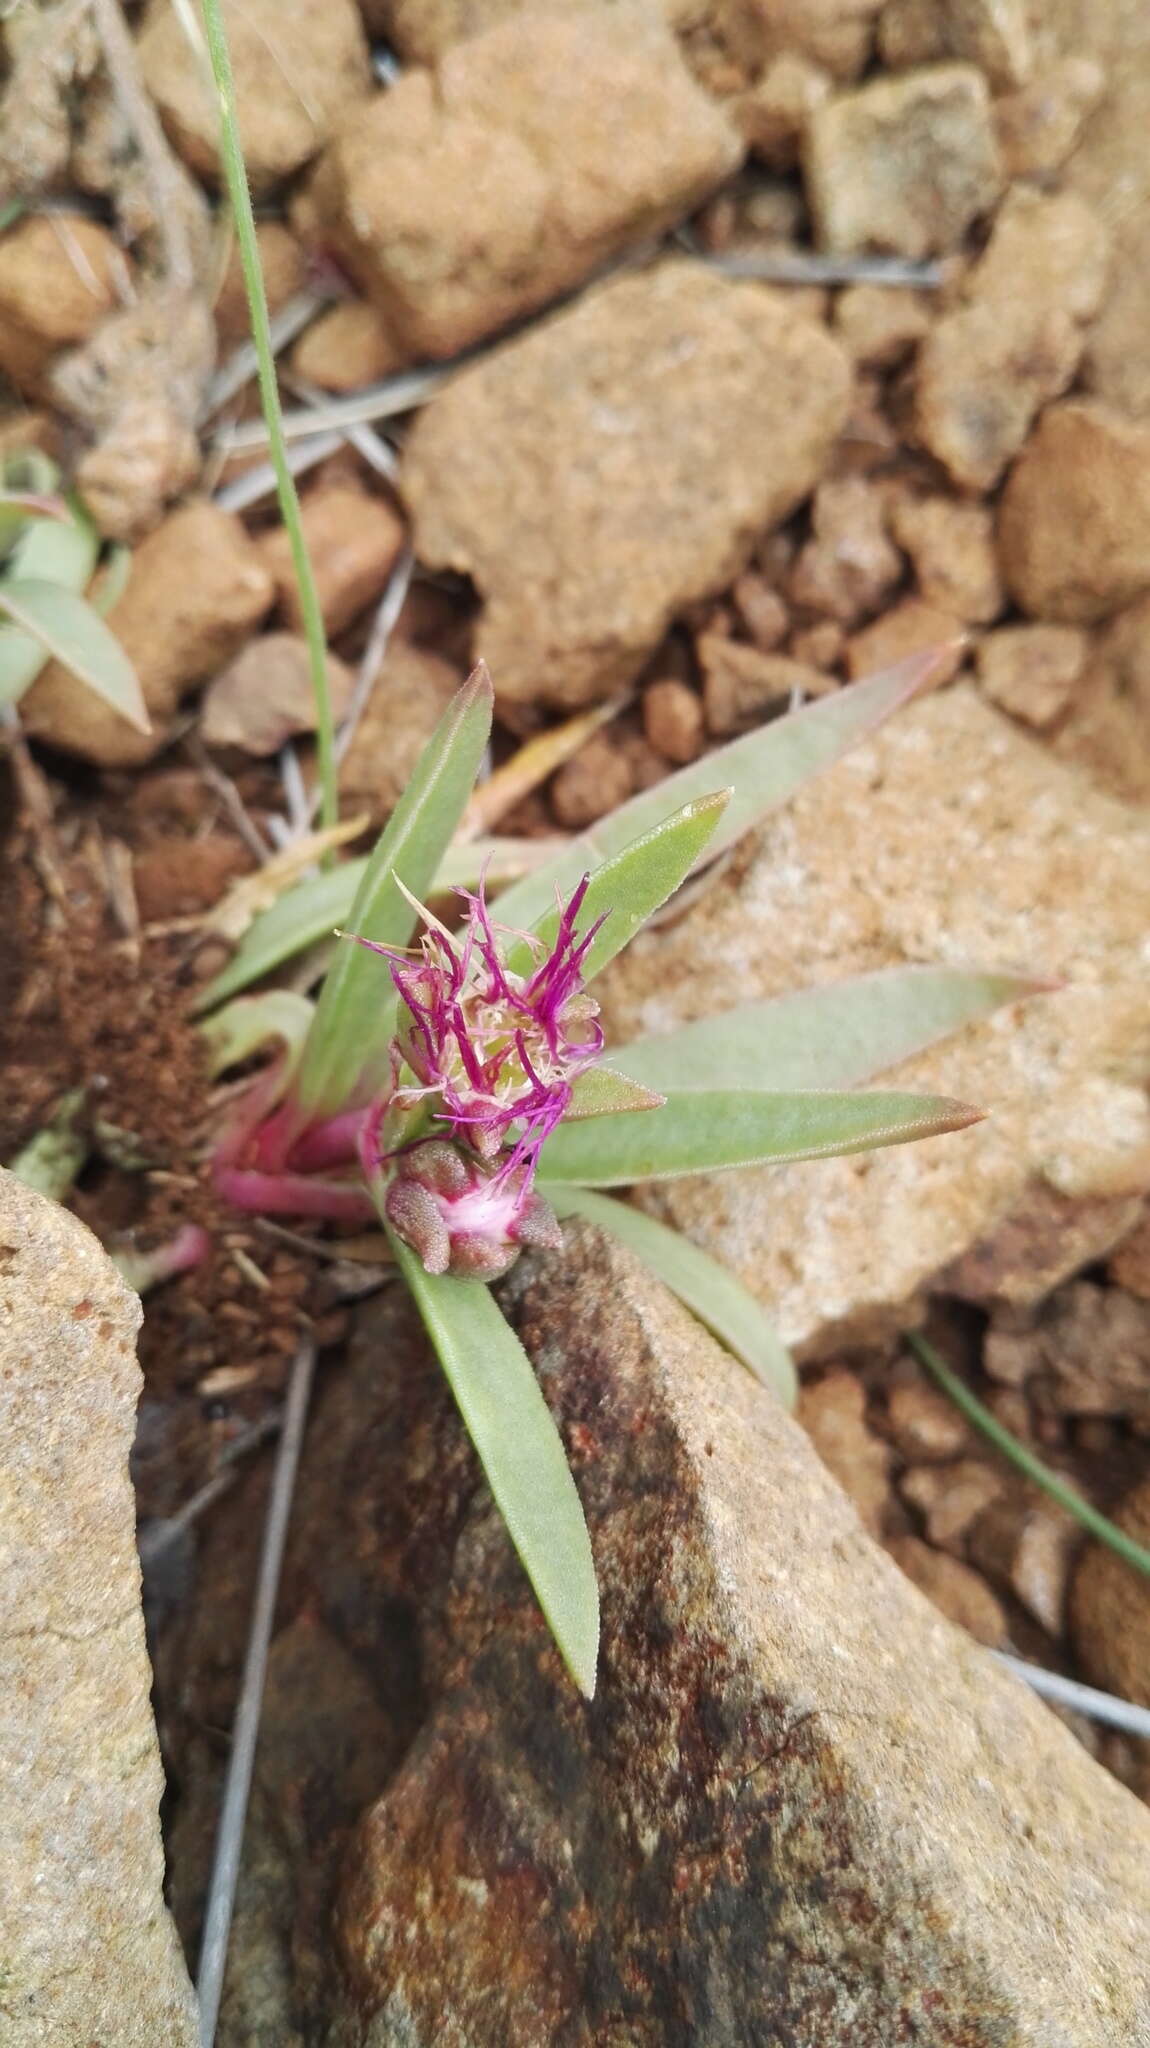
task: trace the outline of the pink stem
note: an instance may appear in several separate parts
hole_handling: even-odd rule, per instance
[[[307,1215],[342,1221],[360,1223],[374,1220],[375,1208],[365,1189],[350,1184],[319,1181],[295,1174],[273,1174],[254,1169],[244,1169],[217,1158],[213,1168],[213,1180],[217,1191],[237,1208],[267,1215]]]
[[[293,1171],[316,1172],[331,1166],[345,1165],[355,1162],[361,1129],[371,1111],[362,1108],[347,1110],[308,1128],[290,1150],[290,1164]]]

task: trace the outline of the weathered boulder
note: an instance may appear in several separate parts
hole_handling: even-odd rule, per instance
[[[294,1951],[298,2002],[280,2009],[280,2034],[224,2033],[225,2044],[280,2039],[305,2013],[327,2048],[597,2048],[655,2039],[671,2048],[889,2048],[902,2028],[936,2048],[1125,2048],[1150,2028],[1150,1816],[1090,1760],[1060,1723],[935,1612],[864,1534],[803,1432],[625,1256],[576,1226],[565,1258],[523,1262],[503,1297],[556,1404],[591,1527],[604,1601],[604,1645],[596,1700],[589,1707],[566,1681],[437,1371],[399,1294],[368,1311],[346,1369],[322,1390],[305,1458],[276,1669],[297,1671],[294,1709],[275,1685],[271,1777],[283,1789],[276,1828],[295,1839],[295,1899],[280,1904],[281,1958]],[[334,1951],[304,1905],[323,1815],[363,1765],[350,1733],[371,1734],[370,1690],[391,1713],[404,1682],[422,1710],[405,1743],[376,1706],[373,1754],[387,1780],[345,1847],[336,1891]],[[329,1630],[361,1675],[349,1684],[345,1732],[329,1697],[319,1702],[325,1741],[300,1739]],[[191,1715],[219,1709],[220,1615],[200,1616],[200,1672],[183,1695]],[[213,1556],[233,1545],[250,1503],[237,1499],[213,1537]],[[253,1954],[267,1955],[269,1887],[253,1902]],[[235,1957],[231,1997],[247,1994],[244,1950]],[[326,1945],[327,1988],[309,1975]]]
[[[730,1263],[777,1317],[788,1340],[813,1352],[891,1331],[913,1308],[916,1294],[954,1260],[965,1261],[955,1284],[975,1299],[1037,1300],[1068,1271],[1111,1248],[1136,1220],[1139,1196],[1150,1184],[1150,1122],[1145,1087],[1150,1068],[1145,932],[1150,913],[1150,826],[1144,816],[1094,792],[961,684],[902,713],[765,826],[695,906],[669,928],[638,938],[600,983],[609,1038],[617,1043],[736,1003],[907,961],[996,966],[1061,980],[1061,989],[994,1017],[899,1069],[897,1085],[937,1089],[985,1107],[988,1120],[963,1134],[861,1157],[672,1182],[640,1193],[642,1203]]]
[[[133,1350],[140,1306],[87,1230],[67,1213],[0,1171],[0,1541],[4,1586],[0,1644],[0,1924],[4,1928],[0,1992],[0,2032],[7,2048],[192,2048],[198,2037],[192,1993],[164,1902],[159,1807],[163,1781],[151,1710],[128,1463],[140,1377]]]
[[[636,674],[681,606],[725,586],[764,529],[787,515],[811,488],[846,415],[850,377],[845,354],[829,336],[761,286],[723,282],[696,265],[673,261],[603,286],[569,309],[456,377],[418,417],[405,446],[401,479],[422,561],[470,573],[487,602],[476,636],[505,706],[551,705],[570,708],[605,696]]]

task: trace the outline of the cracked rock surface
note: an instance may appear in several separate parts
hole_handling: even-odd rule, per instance
[[[162,1895],[163,1861],[159,1822],[162,1773],[149,1699],[151,1676],[144,1640],[128,1461],[140,1375],[133,1350],[140,1306],[90,1233],[75,1218],[0,1171],[0,1547],[4,1586],[0,1620],[0,2040],[16,2048],[192,2048],[198,2038],[192,1993]]]

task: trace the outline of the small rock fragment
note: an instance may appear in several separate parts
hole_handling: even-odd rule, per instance
[[[460,677],[446,661],[397,637],[388,648],[362,717],[340,767],[340,787],[351,807],[366,809],[376,823],[390,813],[406,785],[423,748],[459,686]]]
[[[938,650],[939,660],[932,676],[932,688],[941,688],[953,679],[965,658],[965,638],[962,621],[955,615],[916,597],[905,598],[871,624],[851,637],[846,648],[849,679],[858,680],[914,653]]]
[[[1022,625],[1003,627],[981,638],[975,649],[975,666],[983,694],[1011,715],[1040,730],[1052,725],[1068,708],[1087,660],[1090,641],[1081,629],[1069,626]]]
[[[1022,610],[1033,618],[1078,624],[1102,620],[1129,604],[1150,586],[1150,426],[1131,421],[1098,401],[1074,399],[1047,408],[1008,479],[999,508],[998,535],[1000,562],[1005,581]]]
[[[102,766],[130,766],[151,758],[165,743],[168,723],[185,691],[231,658],[267,611],[275,594],[272,580],[238,518],[203,500],[174,511],[134,552],[126,588],[108,613],[108,624],[135,668],[153,725],[150,735],[139,734],[58,663],[50,661],[22,701],[22,718],[29,733]]]
[[[1144,1212],[1133,1230],[1110,1257],[1107,1266],[1107,1276],[1114,1286],[1120,1287],[1144,1301],[1150,1302],[1150,1212]]]
[[[684,683],[675,678],[665,678],[649,684],[643,693],[642,708],[644,731],[650,743],[666,760],[678,765],[684,765],[697,757],[705,743],[705,724],[703,707],[698,696]]]
[[[373,92],[369,56],[359,11],[350,0],[232,0],[222,1],[235,85],[235,99],[248,177],[255,191],[264,193],[303,167],[322,147],[338,120]],[[219,109],[188,46],[177,10],[165,6],[150,11],[138,40],[142,76],[178,152],[197,174],[215,180],[219,175]]]
[[[1012,180],[1049,177],[1062,166],[1075,149],[1087,121],[1102,97],[1106,82],[1104,68],[1091,57],[1068,54],[1057,59],[1017,92],[996,99],[993,111],[997,139],[1007,177]]]
[[[798,1415],[824,1464],[853,1503],[865,1527],[874,1535],[879,1534],[889,1498],[889,1452],[887,1446],[870,1428],[865,1419],[866,1393],[860,1381],[849,1371],[837,1369],[801,1391]]]
[[[269,313],[274,316],[304,285],[306,266],[305,252],[299,241],[281,221],[259,219],[256,224],[257,245]],[[250,318],[238,248],[234,242],[212,307],[221,348],[234,347],[249,336]]]
[[[1092,1541],[1085,1549],[1073,1577],[1069,1600],[1070,1627],[1075,1648],[1088,1681],[1135,1703],[1150,1705],[1150,1580],[1105,1545]],[[1150,1548],[1150,1479],[1144,1477],[1112,1512],[1112,1518],[1123,1532],[1146,1548]]]
[[[829,97],[833,84],[827,72],[792,50],[779,56],[768,66],[758,81],[737,99],[732,110],[737,125],[752,153],[775,170],[788,170],[797,160],[800,141],[810,114]]]
[[[968,1532],[987,1507],[1001,1495],[1005,1482],[1000,1472],[978,1459],[969,1456],[947,1464],[921,1464],[910,1467],[898,1480],[900,1495],[923,1515],[929,1541],[939,1549],[961,1552]]]
[[[404,523],[388,504],[348,483],[320,483],[301,499],[302,520],[326,631],[332,638],[383,593],[404,542]],[[256,544],[263,563],[274,580],[279,606],[287,623],[297,631],[303,624],[288,531],[280,526],[261,536]]]
[[[970,1442],[970,1429],[962,1415],[943,1394],[916,1373],[891,1387],[887,1409],[889,1426],[897,1448],[910,1463],[944,1462],[957,1457]]]
[[[821,247],[845,255],[873,247],[918,259],[955,249],[970,224],[992,207],[1003,187],[986,83],[980,72],[968,65],[942,65],[875,81],[816,108],[808,123],[803,154],[805,183]]]
[[[874,21],[883,0],[818,0],[817,6],[806,0],[751,0],[751,4],[728,6],[715,12],[724,40],[736,61],[755,76],[785,55],[797,56],[826,71],[839,83],[853,83],[866,64],[872,42]],[[685,18],[690,25],[691,12],[672,0],[672,17]]]
[[[821,695],[834,682],[821,672],[781,654],[767,653],[720,635],[703,634],[695,644],[703,676],[703,698],[707,728],[714,738],[728,737],[753,727],[769,709],[784,706],[796,691],[804,697]]]
[[[894,71],[948,57],[976,65],[996,92],[1019,87],[1030,74],[1033,58],[1025,0],[888,0],[879,23],[879,47],[885,64]]]
[[[1150,598],[1144,597],[1112,619],[1085,658],[1076,689],[1052,743],[1059,756],[1080,766],[1103,789],[1131,803],[1150,801]]]
[[[931,319],[923,293],[904,288],[859,284],[840,292],[835,307],[834,330],[854,361],[864,367],[889,369],[901,361],[930,331]]]
[[[1023,1335],[992,1331],[987,1338],[987,1370],[997,1377],[1029,1380],[1039,1374],[1048,1391],[1048,1406],[1065,1415],[1124,1418],[1139,1428],[1150,1426],[1150,1304],[1118,1288],[1077,1280],[1059,1289],[1043,1309],[1036,1329]]]
[[[1105,301],[1088,337],[1083,378],[1096,397],[1134,418],[1150,417],[1150,154],[1145,143],[1150,127],[1150,49],[1127,49],[1113,64],[1104,100],[1083,133],[1063,173],[1069,186],[1088,202],[1103,223],[1112,244],[1112,259]]]
[[[1003,1648],[1008,1641],[1009,1631],[1003,1607],[980,1574],[960,1560],[910,1535],[893,1539],[886,1547],[898,1566],[947,1618],[989,1648]]]
[[[736,578],[732,588],[732,596],[743,623],[753,643],[762,651],[771,651],[785,638],[789,621],[788,611],[781,597],[757,571],[748,570]]]
[[[995,549],[993,515],[988,508],[939,496],[922,498],[903,496],[894,503],[890,521],[892,535],[913,562],[919,591],[924,602],[967,623],[989,624],[1003,610],[1005,601]]]
[[[1036,412],[1070,385],[1085,346],[1085,324],[1098,309],[1105,281],[1109,242],[1097,217],[1075,194],[1043,195],[1021,187],[1014,190],[998,215],[990,242],[964,287],[967,303],[938,322],[923,343],[916,364],[915,423],[922,442],[964,489],[984,489],[994,484],[1024,440]]]
[[[59,350],[85,342],[117,302],[130,279],[123,253],[107,230],[80,213],[57,212],[27,215],[0,237],[0,370],[23,394],[36,395],[46,392],[45,374]]]
[[[559,825],[577,831],[605,816],[634,793],[633,771],[625,753],[603,732],[593,735],[554,776],[550,788],[551,806]]]
[[[207,745],[238,748],[259,758],[274,754],[289,738],[316,730],[316,712],[307,643],[301,636],[284,631],[257,636],[214,678],[204,696],[200,732]],[[327,678],[333,716],[338,722],[347,710],[354,684],[353,672],[329,650],[327,660]]]
[[[809,490],[846,413],[849,373],[843,353],[825,332],[793,314],[780,297],[754,285],[732,284],[676,260],[610,283],[460,374],[421,411],[405,443],[401,481],[422,561],[471,573],[487,602],[477,637],[505,701],[573,709],[608,695],[638,673],[678,612],[730,582],[762,538]]]
[[[822,482],[815,492],[812,509],[813,538],[803,547],[790,578],[789,594],[793,604],[830,615],[847,626],[872,615],[903,574],[903,560],[888,536],[882,494],[863,477],[846,477]]]
[[[845,644],[845,636],[842,628],[835,620],[824,620],[806,628],[799,629],[791,635],[788,650],[793,659],[808,668],[812,668],[822,676],[822,689],[824,693],[837,685],[838,678],[832,673],[841,661]],[[807,685],[808,693],[812,695],[818,694],[811,683]]]
[[[326,391],[342,394],[357,391],[402,369],[408,358],[395,342],[378,310],[361,299],[336,304],[318,317],[296,343],[290,360],[297,375]]]
[[[694,207],[737,165],[741,152],[737,136],[721,110],[690,78],[670,31],[653,9],[628,7],[597,12],[592,35],[582,17],[527,11],[448,50],[434,73],[413,69],[366,107],[341,122],[312,183],[311,198],[322,234],[385,317],[389,329],[414,356],[448,357],[580,281],[627,241],[656,232]]]

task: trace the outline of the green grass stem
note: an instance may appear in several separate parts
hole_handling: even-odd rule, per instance
[[[338,786],[324,624],[302,524],[298,494],[288,462],[272,340],[252,206],[235,105],[234,83],[220,0],[202,0],[207,47],[220,105],[220,152],[241,263],[257,360],[258,383],[281,513],[288,534],[297,582],[315,702],[322,827],[328,828],[338,823]]]
[[[916,1333],[905,1332],[905,1342],[963,1415],[1012,1463],[1080,1523],[1089,1533],[1142,1573],[1150,1577],[1150,1551],[1125,1534],[1117,1525],[1083,1499],[1071,1485],[1061,1479],[1011,1433],[956,1375],[927,1341]]]

